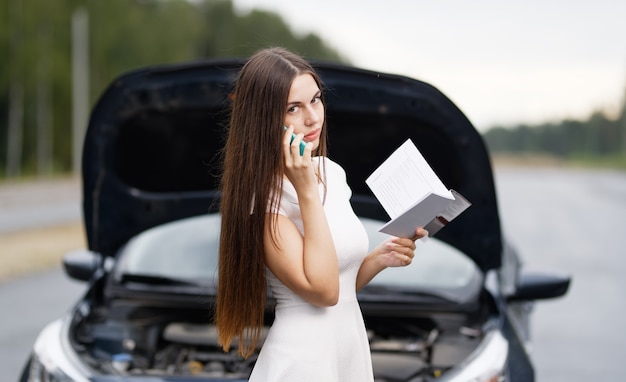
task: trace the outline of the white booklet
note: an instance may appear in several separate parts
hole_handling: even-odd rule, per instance
[[[409,139],[401,146],[366,179],[367,184],[391,218],[379,231],[399,237],[413,237],[417,227],[423,227],[432,236],[472,204],[456,191],[447,189],[426,161],[413,142]]]

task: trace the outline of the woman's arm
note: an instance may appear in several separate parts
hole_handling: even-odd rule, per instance
[[[311,160],[311,148],[309,144],[305,150],[304,155],[300,156],[298,151],[293,151],[287,139],[284,148],[286,174],[296,190],[303,224],[303,235],[286,216],[267,214],[267,219],[276,219],[275,232],[270,232],[272,224],[267,224],[264,236],[264,244],[266,264],[272,272],[280,281],[305,300],[319,306],[331,306],[337,304],[339,293],[339,273],[337,256],[318,188],[318,179],[314,171],[315,164]],[[298,150],[299,139],[294,141],[294,150]]]
[[[414,256],[415,244],[415,240],[424,237],[428,233],[422,228],[417,228],[416,235],[412,238],[401,238],[395,237],[385,240],[370,253],[364,260],[357,275],[356,287],[357,291],[366,285],[381,271],[389,267],[395,267],[406,266],[410,264]]]
[[[312,208],[307,212],[302,211],[304,226],[304,237],[292,221],[282,215],[275,215],[267,214],[267,219],[276,218],[276,244],[272,240],[271,234],[268,223],[264,239],[265,257],[267,266],[279,280],[303,299],[317,306],[331,306],[336,304],[339,296],[339,274],[337,257],[323,209],[320,214],[316,208]]]

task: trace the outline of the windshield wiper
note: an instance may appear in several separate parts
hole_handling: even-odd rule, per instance
[[[133,274],[125,273],[121,275],[120,283],[135,282],[154,285],[182,286],[200,286],[200,284],[185,279],[181,279],[173,278],[157,275]]]
[[[450,293],[429,289],[428,291],[416,289],[409,289],[397,287],[380,285],[367,285],[360,292],[361,294],[373,296],[388,296],[393,299],[406,299],[417,298],[422,300],[437,301],[456,302],[455,299],[450,296]]]

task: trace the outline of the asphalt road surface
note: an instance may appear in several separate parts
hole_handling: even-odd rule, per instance
[[[0,285],[0,306],[3,312],[0,316],[0,381],[7,382],[18,381],[22,368],[27,359],[37,335],[46,324],[64,315],[83,292],[86,284],[72,281],[59,268],[26,276]]]
[[[10,184],[0,184],[0,233],[9,232],[32,228],[36,228],[80,220],[82,215],[81,208],[81,197],[80,182],[78,177],[72,178],[56,178],[34,181],[19,182]]]
[[[556,169],[509,169],[496,171],[496,176],[503,227],[521,253],[524,261],[530,268],[556,270],[571,274],[573,279],[569,292],[564,298],[538,303],[533,317],[534,357],[539,382],[626,381],[626,319],[626,305],[624,301],[626,282],[626,172],[574,170]]]

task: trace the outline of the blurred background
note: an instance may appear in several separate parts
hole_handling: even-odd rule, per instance
[[[35,293],[22,288],[48,276],[58,285],[69,282],[60,276],[60,259],[66,251],[85,246],[81,224],[79,171],[82,141],[91,108],[111,81],[122,73],[140,67],[216,57],[246,57],[261,47],[284,46],[310,59],[342,62],[371,70],[404,75],[431,83],[455,102],[484,137],[492,155],[499,194],[503,229],[511,235],[529,265],[561,270],[575,276],[570,292],[564,299],[539,304],[535,317],[535,358],[540,381],[623,380],[626,367],[617,355],[626,353],[626,327],[621,318],[626,313],[621,292],[626,288],[623,229],[626,217],[626,2],[568,0],[509,2],[493,1],[318,0],[314,2],[271,0],[0,0],[0,247],[0,305],[18,307]],[[19,312],[42,317],[28,327],[11,330],[23,316],[4,315],[0,326],[12,333],[0,334],[0,357],[18,369],[41,326],[64,311],[82,288],[76,285],[65,303],[53,303],[38,310]]]
[[[554,0],[547,4],[535,0],[516,4],[503,4],[494,0],[429,2],[392,0],[382,3],[372,0],[335,2],[328,0],[312,2],[268,0],[108,0],[0,0],[0,99],[0,179],[72,172],[77,169],[83,133],[90,108],[105,88],[119,74],[142,66],[226,56],[245,57],[263,46],[282,45],[310,58],[345,62],[368,69],[406,75],[429,82],[449,96],[485,136],[493,153],[539,154],[567,160],[581,160],[626,168],[625,98],[626,84],[626,3],[609,0],[591,2]]]
[[[432,2],[391,0],[384,3],[372,0],[335,2],[327,0],[313,2],[266,0],[108,0],[0,0],[0,16],[0,112],[0,179],[65,173],[77,170],[82,138],[90,108],[109,83],[119,74],[142,66],[226,56],[245,57],[261,47],[280,44],[309,58],[339,61],[374,70],[406,75],[429,82],[448,95],[480,130],[494,153],[528,154],[626,167],[626,119],[625,115],[626,65],[626,3],[606,0],[592,2],[555,0],[548,3],[535,1],[504,5],[494,0]]]

